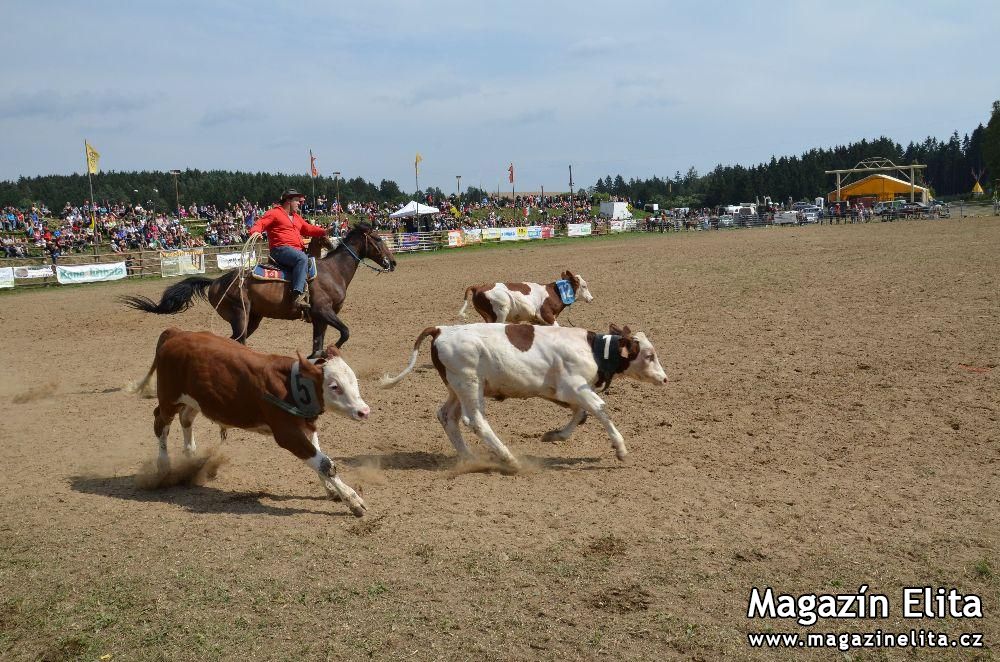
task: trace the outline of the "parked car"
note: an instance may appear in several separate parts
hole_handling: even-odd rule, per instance
[[[800,221],[798,212],[794,211],[782,211],[775,214],[773,222],[774,225],[798,225]]]
[[[802,211],[802,223],[819,223],[819,211]]]
[[[918,202],[907,202],[898,211],[903,215],[909,217],[917,217],[925,215],[929,213],[929,207]]]

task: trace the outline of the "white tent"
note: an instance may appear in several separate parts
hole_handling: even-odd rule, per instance
[[[411,218],[417,216],[436,214],[442,213],[438,208],[421,204],[415,201],[410,201],[406,205],[390,215],[390,218],[396,219],[399,218]]]
[[[628,203],[624,202],[601,202],[599,213],[603,217],[619,220],[629,219],[633,217],[628,210]]]

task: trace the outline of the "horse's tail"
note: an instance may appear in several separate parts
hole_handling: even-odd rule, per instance
[[[419,353],[419,347],[426,337],[431,336],[436,338],[440,331],[439,327],[433,326],[426,328],[419,334],[414,343],[413,349],[408,366],[399,374],[393,377],[388,374],[383,375],[379,382],[382,388],[390,388],[398,383],[414,369]]]
[[[462,320],[466,319],[466,311],[469,301],[469,296],[471,292],[475,290],[476,286],[467,287],[463,296],[463,304],[458,314]]]
[[[182,312],[193,305],[193,297],[196,295],[203,299],[208,300],[207,289],[214,283],[212,279],[196,276],[192,276],[170,286],[164,291],[159,304],[144,296],[123,296],[118,299],[129,307],[146,312],[161,314],[174,314]]]

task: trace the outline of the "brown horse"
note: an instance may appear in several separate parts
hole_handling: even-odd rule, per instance
[[[297,320],[302,318],[302,313],[292,305],[290,286],[287,282],[256,280],[248,276],[240,282],[241,270],[232,270],[213,280],[202,277],[190,277],[166,288],[159,303],[142,296],[128,296],[120,298],[126,305],[139,310],[160,314],[176,314],[189,308],[195,295],[207,299],[232,328],[232,339],[245,344],[264,318]],[[380,264],[381,268],[364,265],[378,272],[395,270],[396,263],[392,251],[368,224],[358,224],[325,257],[319,258],[321,248],[333,246],[327,238],[313,239],[308,248],[309,257],[317,257],[317,275],[308,285],[311,310],[308,315],[313,325],[313,357],[323,354],[325,334],[329,325],[341,333],[336,347],[342,346],[349,338],[349,329],[338,316],[345,299],[347,290],[360,264],[367,258]]]

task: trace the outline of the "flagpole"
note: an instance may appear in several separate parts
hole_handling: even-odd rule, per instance
[[[315,215],[317,211],[317,200],[315,192],[315,181],[316,177],[315,172],[314,157],[312,152],[310,148],[309,152],[310,156],[310,173],[312,190],[313,204],[313,214]]]
[[[96,225],[96,220],[94,208],[94,195],[92,181],[90,162],[86,139],[85,141],[85,156],[86,168],[88,176],[88,181],[90,196],[90,210],[92,230],[93,239],[94,255],[96,257],[98,253],[98,237]]]
[[[571,218],[570,222],[576,223],[575,200],[574,190],[573,187],[572,167],[570,164],[569,169],[569,181],[571,200]]]

